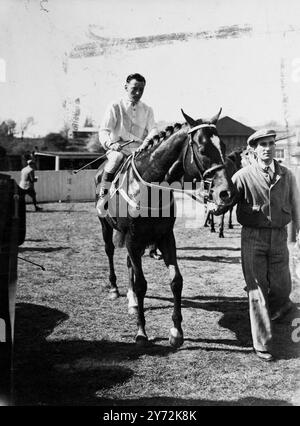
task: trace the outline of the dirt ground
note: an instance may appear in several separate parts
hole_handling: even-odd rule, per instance
[[[99,226],[93,203],[43,204],[44,212],[34,213],[31,205],[27,206],[27,238],[20,250],[20,256],[44,265],[46,272],[20,260],[16,313],[16,330],[14,372],[15,405],[107,405],[111,406],[134,405],[152,406],[251,405],[300,405],[299,369],[300,344],[292,341],[293,319],[299,316],[300,290],[295,280],[292,298],[297,307],[285,320],[274,324],[276,363],[266,364],[256,358],[252,350],[247,304],[240,259],[240,227],[234,218],[234,230],[225,229],[225,240],[203,227],[203,216],[193,221],[189,212],[177,220],[175,231],[177,243],[179,264],[184,280],[182,308],[185,344],[178,350],[169,347],[168,334],[171,326],[172,300],[167,270],[162,261],[152,260],[147,254],[142,258],[149,289],[145,300],[147,329],[151,344],[146,349],[135,346],[136,319],[128,315],[126,293],[127,288],[126,251],[120,248],[116,255],[116,270],[121,297],[113,302],[108,299],[107,289],[108,267]]]

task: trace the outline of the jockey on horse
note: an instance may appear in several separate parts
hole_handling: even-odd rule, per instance
[[[120,100],[111,104],[106,112],[99,131],[99,139],[101,144],[107,151],[107,161],[105,165],[100,184],[96,175],[96,185],[99,186],[98,191],[98,199],[96,208],[100,214],[105,211],[107,196],[116,172],[125,157],[136,151],[140,151],[146,148],[154,135],[158,135],[158,131],[155,124],[153,111],[151,107],[140,101],[144,91],[146,80],[141,74],[131,74],[127,77],[125,86],[126,96]],[[122,144],[119,142],[131,140],[132,142],[122,149]]]

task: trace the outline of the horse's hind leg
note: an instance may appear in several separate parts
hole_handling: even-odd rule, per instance
[[[131,261],[129,255],[127,255],[127,262],[128,274],[129,282],[127,295],[128,303],[128,312],[130,315],[137,314],[138,312],[138,305],[136,296],[134,290],[134,273]]]
[[[114,268],[114,259],[113,261],[115,247],[113,243],[113,228],[109,225],[105,219],[99,217],[102,227],[102,232],[105,245],[105,251],[109,261],[109,278],[110,286],[109,295],[110,299],[114,300],[120,296],[116,282],[116,276]]]
[[[162,254],[167,267],[168,267],[171,281],[170,285],[174,298],[174,308],[172,318],[174,326],[170,331],[169,341],[172,346],[177,347],[181,346],[184,340],[183,335],[183,331],[181,325],[182,321],[181,306],[181,298],[183,283],[183,279],[178,266],[177,262],[175,237],[174,237],[173,230],[158,246]]]

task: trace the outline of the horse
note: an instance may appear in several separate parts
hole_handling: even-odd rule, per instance
[[[255,153],[253,149],[249,147],[237,150],[233,152],[227,156],[227,163],[232,176],[237,171],[241,168],[253,163],[256,158]],[[215,232],[215,225],[214,216],[213,212],[209,210],[205,220],[204,227],[208,227],[210,224],[210,230],[212,233]],[[219,238],[224,238],[224,228],[225,214],[222,214],[219,225]],[[232,219],[233,205],[229,210],[228,228],[233,229]]]
[[[127,247],[127,263],[129,278],[129,287],[127,295],[129,302],[127,306],[137,314],[137,332],[135,340],[138,345],[147,345],[148,339],[145,328],[144,301],[147,289],[147,283],[143,272],[141,259],[146,247],[152,244],[156,244],[162,254],[165,263],[169,270],[170,284],[174,299],[174,307],[172,316],[173,324],[169,336],[169,342],[171,346],[178,347],[182,345],[184,340],[182,327],[181,298],[183,279],[177,263],[176,244],[173,230],[176,218],[175,205],[172,187],[168,193],[170,210],[168,215],[157,215],[157,206],[152,207],[156,210],[155,217],[142,215],[141,211],[149,211],[149,205],[144,208],[138,200],[143,188],[152,189],[157,186],[162,194],[167,187],[160,185],[156,185],[152,182],[162,183],[168,171],[173,167],[176,172],[173,176],[169,175],[167,185],[179,180],[184,175],[190,179],[210,180],[211,194],[216,206],[216,212],[225,206],[230,206],[234,197],[235,191],[225,165],[225,146],[218,136],[216,126],[221,110],[210,121],[201,119],[195,120],[181,110],[189,126],[189,130],[180,131],[148,150],[135,153],[127,159],[127,165],[124,174],[127,178],[128,187],[126,192],[119,186],[109,195],[117,200],[114,206],[119,206],[124,196],[128,204],[128,210],[127,215],[119,214],[118,209],[108,210],[106,215],[99,217],[101,223],[105,249],[109,262],[110,299],[115,299],[120,296],[116,281],[113,256],[115,248],[112,231],[117,230],[120,244]],[[163,211],[160,206],[159,212]]]

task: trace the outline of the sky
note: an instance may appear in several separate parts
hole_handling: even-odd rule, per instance
[[[194,118],[208,118],[213,115],[222,107],[223,113],[254,127],[275,120],[284,126],[300,120],[300,2],[296,0],[253,0],[249,1],[227,0],[66,0],[0,0],[0,120],[11,118],[20,123],[30,116],[34,117],[35,123],[28,131],[30,135],[41,135],[61,129],[66,118],[66,104],[71,106],[78,96],[81,102],[82,117],[91,116],[96,124],[100,123],[107,104],[122,97],[126,76],[134,71],[144,75],[147,81],[143,101],[152,106],[157,121],[183,121],[180,111],[181,107]]]

